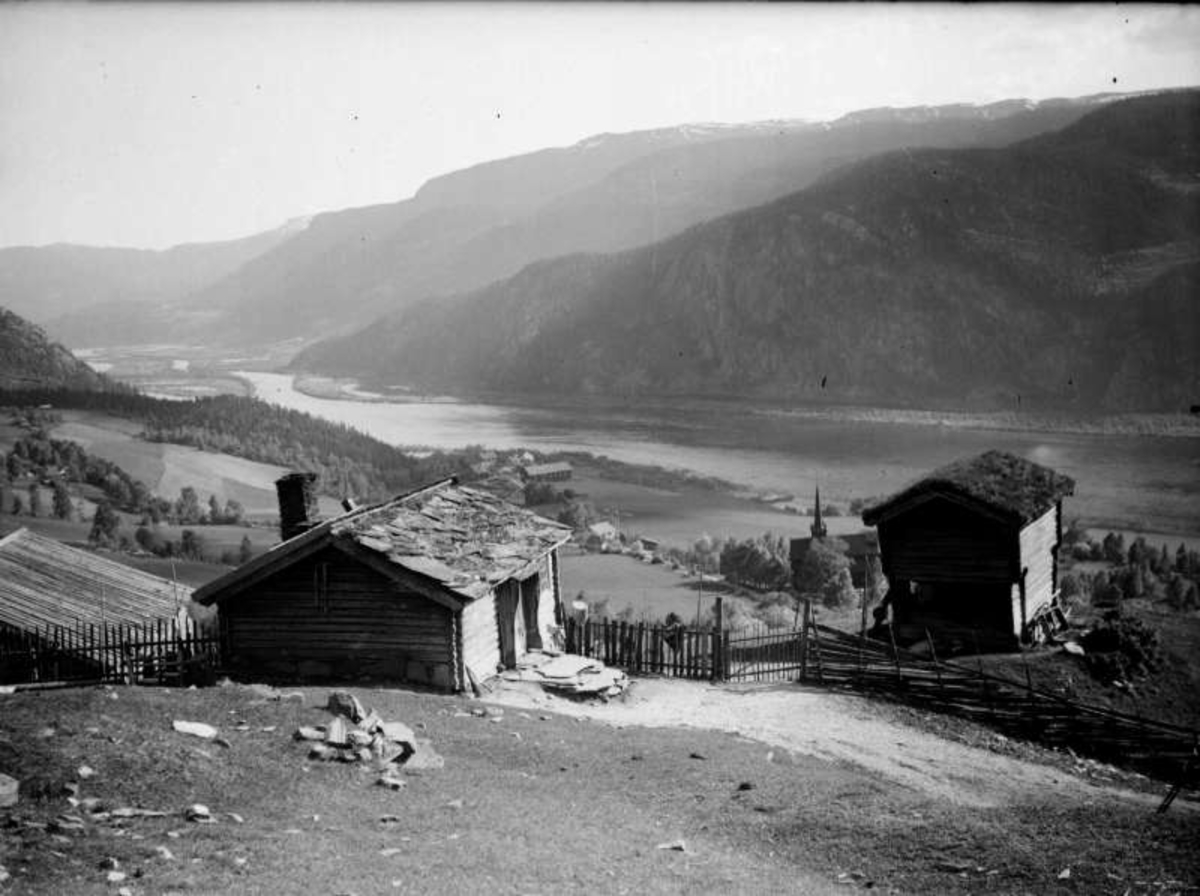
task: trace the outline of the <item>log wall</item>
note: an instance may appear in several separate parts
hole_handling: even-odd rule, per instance
[[[230,664],[236,670],[292,679],[383,679],[413,681],[452,690],[458,681],[452,611],[366,567],[336,549],[328,548],[285,568],[221,605],[221,613],[228,627]]]
[[[935,581],[1014,582],[1018,576],[1016,535],[1009,526],[947,500],[936,498],[879,524],[881,559],[885,575],[891,580]]]

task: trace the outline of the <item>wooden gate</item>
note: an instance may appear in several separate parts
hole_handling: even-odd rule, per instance
[[[732,631],[724,633],[721,639],[724,647],[723,669],[725,679],[733,681],[796,681],[802,677],[805,669],[806,647],[805,629],[799,629],[784,631],[770,630],[765,629]]]

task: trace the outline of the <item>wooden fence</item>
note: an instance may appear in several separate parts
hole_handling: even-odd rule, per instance
[[[0,684],[39,684],[69,682],[181,685],[211,681],[220,662],[222,634],[202,634],[192,621],[172,618],[149,621],[139,624],[83,624],[48,626],[33,631],[0,627]]]
[[[624,669],[632,674],[657,674],[690,679],[718,680],[722,677],[720,663],[714,663],[714,656],[719,660],[721,653],[718,647],[722,633],[715,629],[705,630],[607,619],[583,620],[568,618],[566,629],[568,652],[601,660],[607,665]]]

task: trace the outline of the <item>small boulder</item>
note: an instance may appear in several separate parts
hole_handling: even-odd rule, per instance
[[[356,723],[366,718],[367,714],[359,700],[353,695],[345,691],[335,691],[330,693],[326,708],[330,712],[336,715],[345,717]]]
[[[402,762],[405,772],[418,772],[441,769],[445,766],[445,759],[434,750],[429,739],[416,739],[413,745],[413,752]]]
[[[6,807],[16,805],[19,799],[19,783],[16,779],[0,773],[0,807]]]
[[[179,720],[174,720],[172,724],[176,732],[183,733],[210,740],[218,737],[218,730],[214,727],[205,723]]]
[[[295,731],[293,736],[295,740],[320,741],[325,741],[325,730],[319,727],[301,726]]]
[[[185,818],[190,821],[198,823],[215,823],[210,811],[206,805],[197,803],[190,806],[184,812]]]

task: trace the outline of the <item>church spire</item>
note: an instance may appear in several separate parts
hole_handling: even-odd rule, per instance
[[[816,487],[814,510],[814,519],[810,529],[813,539],[818,540],[823,540],[827,534],[827,530],[822,518],[819,486]]]

